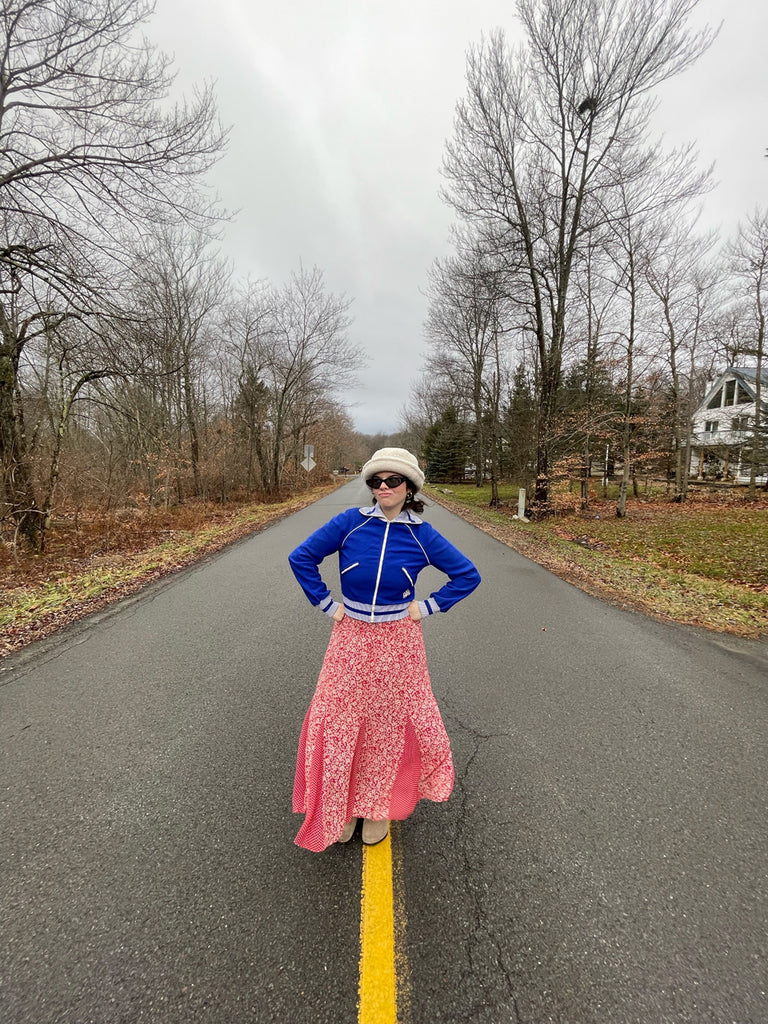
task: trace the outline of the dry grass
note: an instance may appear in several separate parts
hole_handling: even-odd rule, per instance
[[[61,516],[53,528],[45,555],[36,556],[0,546],[0,655],[16,650],[33,640],[49,635],[72,621],[136,591],[148,583],[188,565],[304,507],[334,488],[334,484],[315,488],[273,504],[257,503],[226,507],[196,502],[165,510],[126,509],[109,515]]]

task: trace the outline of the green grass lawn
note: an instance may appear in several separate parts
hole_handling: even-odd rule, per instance
[[[608,545],[617,555],[642,557],[663,568],[680,569],[707,579],[761,586],[768,586],[768,508],[713,507],[676,505],[665,508],[655,505],[651,510],[636,509],[624,520],[608,516],[583,522],[588,533]]]
[[[619,520],[612,503],[599,500],[587,511],[573,511],[528,524],[511,519],[517,507],[517,486],[500,486],[499,497],[509,506],[501,512],[489,508],[490,487],[477,488],[471,485],[451,485],[427,490],[443,503],[460,506],[469,519],[511,546],[587,590],[665,618],[754,637],[768,634],[768,499],[751,502],[743,498],[712,498],[696,495],[688,502],[678,504],[662,500],[628,500],[627,516]]]

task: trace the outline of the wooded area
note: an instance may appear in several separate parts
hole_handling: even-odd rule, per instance
[[[357,435],[343,399],[365,357],[351,338],[350,299],[327,290],[321,269],[300,267],[284,282],[243,280],[217,248],[217,233],[228,215],[209,192],[206,175],[227,147],[212,91],[206,86],[186,102],[171,103],[171,63],[140,35],[152,0],[7,0],[0,24],[0,540],[43,552],[51,521],[64,512],[173,505],[194,498],[220,502],[273,498],[307,483],[303,446],[312,444],[318,475],[363,461],[380,439]],[[705,52],[714,34],[687,27],[698,0],[519,0],[525,43],[513,49],[500,30],[469,49],[466,88],[444,156],[445,199],[458,216],[453,255],[436,261],[429,276],[426,365],[404,413],[400,441],[418,451],[434,481],[474,472],[478,483],[490,475],[497,501],[499,480],[512,480],[528,488],[534,516],[551,512],[557,480],[582,480],[582,502],[589,502],[589,475],[620,471],[619,515],[639,476],[667,478],[676,497],[686,497],[691,412],[716,370],[730,364],[755,366],[758,395],[751,431],[752,485],[766,448],[760,389],[763,371],[768,215],[757,209],[725,244],[697,228],[697,208],[713,182],[710,169],[700,169],[693,148],[669,153],[647,139],[654,90]]]
[[[513,479],[533,493],[531,515],[548,514],[556,481],[582,480],[582,503],[589,502],[588,477],[619,473],[618,515],[624,515],[628,491],[644,476],[668,481],[678,500],[687,495],[691,416],[712,378],[729,365],[756,367],[757,409],[749,426],[753,492],[758,467],[766,461],[766,433],[760,391],[763,374],[768,215],[757,209],[725,244],[697,227],[701,201],[713,184],[712,169],[700,169],[694,148],[668,152],[648,140],[655,87],[689,67],[712,43],[712,31],[691,31],[686,24],[698,0],[520,0],[517,7],[527,39],[514,49],[499,30],[469,50],[466,94],[456,107],[455,130],[444,156],[445,199],[458,215],[453,255],[435,262],[430,276],[427,366],[407,413],[409,433],[422,445],[430,478],[451,480],[472,464],[478,483],[490,472],[496,501],[498,480]]]
[[[348,298],[328,292],[320,269],[298,268],[285,283],[241,281],[216,249],[216,231],[226,215],[207,191],[205,174],[224,151],[226,140],[209,87],[184,104],[170,104],[170,63],[139,34],[153,6],[146,0],[11,0],[3,6],[0,75],[0,199],[3,237],[0,243],[0,513],[3,539],[43,551],[51,519],[58,507],[108,509],[126,504],[174,504],[192,496],[220,501],[275,495],[307,479],[300,465],[304,443],[312,440],[319,474],[336,465],[352,423],[338,399],[360,365],[361,355],[349,339]]]

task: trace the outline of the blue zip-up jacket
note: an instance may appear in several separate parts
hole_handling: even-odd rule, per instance
[[[328,555],[338,552],[343,602],[346,616],[370,622],[387,622],[408,617],[408,604],[415,600],[415,584],[419,572],[429,564],[449,576],[449,581],[423,601],[418,602],[423,617],[447,610],[474,590],[480,582],[480,575],[472,563],[433,527],[409,511],[403,511],[390,522],[378,506],[363,508],[351,508],[336,516],[314,533],[289,555],[289,562],[298,581],[311,603],[332,617],[338,607],[317,568]]]

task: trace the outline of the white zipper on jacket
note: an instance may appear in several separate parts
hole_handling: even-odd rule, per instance
[[[370,622],[375,622],[375,608],[382,570],[390,522],[388,519],[385,528],[385,532],[383,540],[376,581],[372,602]]]

